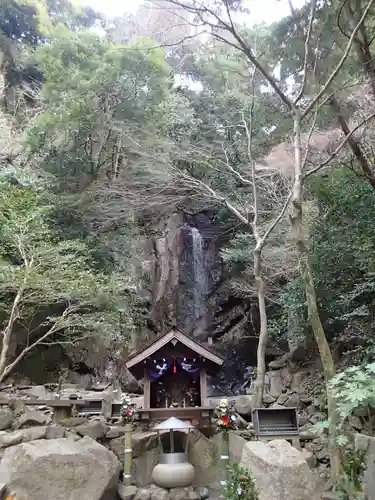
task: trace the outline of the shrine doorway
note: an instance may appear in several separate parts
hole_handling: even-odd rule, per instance
[[[158,379],[151,382],[150,393],[150,408],[166,408],[201,407],[200,381],[199,378],[193,376],[185,372],[177,371],[175,374],[172,367]]]

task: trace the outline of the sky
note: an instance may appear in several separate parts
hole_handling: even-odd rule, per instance
[[[250,10],[250,14],[251,22],[255,24],[261,22],[272,23],[288,15],[290,11],[288,4],[288,0],[247,0],[248,7]],[[122,15],[126,12],[135,12],[142,0],[81,0],[81,3],[92,6],[94,9],[103,13],[109,18]],[[304,4],[306,0],[293,0],[293,5],[297,8]]]

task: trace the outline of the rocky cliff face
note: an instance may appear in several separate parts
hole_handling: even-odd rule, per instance
[[[215,304],[212,298],[218,291],[224,277],[224,267],[220,254],[220,240],[218,230],[211,222],[215,214],[203,213],[192,215],[181,214],[174,214],[165,221],[163,234],[153,238],[154,263],[151,320],[153,327],[156,332],[164,331],[169,325],[176,325],[188,333],[203,340],[212,333],[212,325],[215,312]]]
[[[218,338],[234,329],[246,331],[256,328],[257,320],[257,311],[252,311],[251,302],[232,297],[226,286],[228,272],[221,256],[221,250],[228,242],[230,234],[224,230],[216,220],[216,213],[211,210],[193,214],[175,213],[165,218],[159,225],[155,234],[149,238],[147,260],[151,262],[152,272],[151,326],[155,333],[165,331],[170,325],[176,325],[186,332],[203,341],[210,337]]]
[[[141,293],[149,304],[149,317],[148,324],[136,332],[129,346],[116,354],[107,352],[105,346],[95,343],[62,348],[58,347],[52,352],[49,348],[43,355],[43,370],[35,377],[35,366],[40,365],[39,360],[42,352],[37,351],[20,366],[20,374],[28,380],[38,383],[51,382],[58,376],[56,370],[66,372],[67,376],[66,380],[73,383],[85,383],[93,380],[103,382],[124,381],[127,377],[123,366],[129,350],[133,351],[139,348],[156,334],[163,332],[173,325],[202,341],[206,341],[211,336],[217,340],[215,346],[220,348],[218,338],[237,329],[236,336],[244,332],[254,336],[257,328],[257,311],[253,312],[250,304],[230,295],[227,286],[228,272],[221,256],[221,250],[228,242],[228,234],[216,220],[216,212],[208,210],[191,214],[180,212],[168,213],[149,223],[140,246],[144,248],[141,257],[142,266],[141,273],[147,277]],[[248,365],[251,361],[247,352],[246,362],[240,363],[242,376]],[[241,378],[237,364],[235,369],[228,379]],[[255,353],[256,346],[251,347]]]

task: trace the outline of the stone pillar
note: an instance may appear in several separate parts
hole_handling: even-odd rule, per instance
[[[132,469],[132,433],[133,427],[132,423],[125,423],[124,446],[124,465],[123,484],[126,486],[130,486],[132,483],[132,473],[131,475]]]

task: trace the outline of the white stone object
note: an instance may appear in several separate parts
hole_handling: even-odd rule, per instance
[[[193,484],[194,478],[194,467],[190,463],[186,462],[185,463],[165,464],[157,464],[154,469],[152,474],[152,478],[155,483],[159,486],[166,489],[187,487]]]

